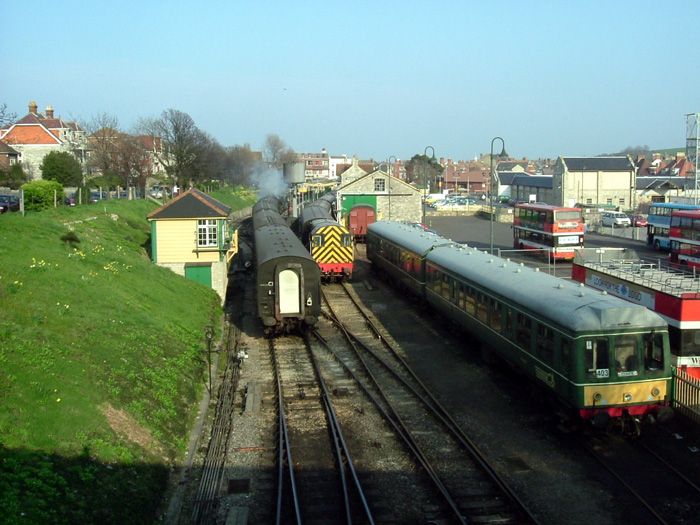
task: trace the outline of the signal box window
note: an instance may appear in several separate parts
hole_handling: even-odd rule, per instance
[[[654,333],[645,335],[644,339],[645,353],[645,368],[650,371],[661,370],[664,368],[663,338],[661,334],[652,334]]]
[[[609,348],[607,339],[599,338],[600,339],[588,340],[585,341],[585,360],[587,373],[598,378],[605,378],[609,377],[609,369],[610,365],[609,356]]]
[[[385,191],[385,179],[383,178],[378,178],[374,180],[374,191],[378,192],[382,192]]]
[[[218,246],[217,235],[217,220],[203,219],[205,220],[198,220],[197,225],[197,243],[198,247],[214,247]]]

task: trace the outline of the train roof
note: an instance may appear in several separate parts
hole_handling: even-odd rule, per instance
[[[258,209],[253,215],[253,228],[256,230],[263,226],[276,225],[287,226],[286,219],[280,215],[277,211],[269,209]]]
[[[323,206],[314,205],[310,205],[305,207],[301,212],[299,218],[301,224],[305,224],[310,221],[318,219],[331,219],[332,217],[330,209]]]
[[[281,202],[279,198],[270,194],[259,199],[253,206],[252,210],[254,214],[261,210],[272,210],[278,212],[280,211]]]
[[[427,231],[417,225],[412,225],[400,222],[386,221],[379,221],[368,225],[368,231],[375,233],[393,242],[404,246],[412,252],[423,255],[436,246],[446,244],[455,244],[451,241],[441,237],[433,232]]]
[[[452,242],[435,234],[429,234],[407,225],[403,228],[375,223],[369,229],[399,244],[416,253],[427,253],[426,259],[456,275],[461,276],[544,318],[549,319],[561,326],[577,332],[622,329],[665,329],[667,325],[662,318],[645,307],[629,303],[621,299],[548,274],[467,246]]]
[[[291,259],[303,259],[311,261],[315,265],[316,265],[309,253],[296,236],[287,226],[277,225],[268,225],[256,229],[254,233],[255,237],[255,241],[256,259],[259,265],[269,260],[274,259],[287,257]]]

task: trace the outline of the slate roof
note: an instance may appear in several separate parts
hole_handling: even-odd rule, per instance
[[[0,152],[1,154],[10,155],[19,155],[19,152],[18,152],[9,145],[1,140],[0,141]]]
[[[502,171],[498,171],[498,175],[501,185],[512,185],[516,177],[525,175],[524,174],[523,172]],[[526,176],[530,176],[525,174]]]
[[[655,190],[665,186],[670,189],[694,189],[695,185],[695,180],[691,177],[663,177],[645,176],[645,177],[636,177],[636,190]]]
[[[206,218],[227,218],[231,211],[230,207],[206,194],[194,188],[188,190],[169,202],[150,213],[147,217],[148,220],[159,219],[183,219]]]
[[[512,171],[516,167],[522,167],[526,171],[528,162],[518,161],[500,161],[497,165],[497,171],[501,172],[502,171]]]
[[[628,156],[616,156],[614,157],[561,157],[569,171],[628,171],[635,168]]]
[[[520,174],[519,176],[515,177],[512,183],[513,186],[534,187],[540,188],[551,189],[553,185],[553,177],[549,176],[540,176],[524,175]]]

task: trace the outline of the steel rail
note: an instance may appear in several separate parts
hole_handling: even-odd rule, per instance
[[[321,295],[335,318],[335,323],[344,335],[350,347],[364,367],[364,371],[376,388],[383,401],[383,406],[372,393],[368,391],[350,367],[331,350],[327,342],[315,331],[316,336],[322,341],[345,369],[361,387],[368,396],[375,404],[401,437],[419,462],[450,509],[460,523],[466,524],[467,522],[457,504],[437,472],[409,431],[402,418],[394,408],[368,365],[355,344],[355,338],[351,335],[342,322],[338,319],[323,290]]]
[[[296,521],[297,525],[302,525],[301,512],[296,484],[295,476],[285,411],[284,406],[279,364],[274,347],[274,342],[270,338],[269,346],[275,371],[278,400],[278,423],[279,427],[278,458],[278,485],[276,507],[276,517],[275,521],[276,525],[281,525],[283,517],[284,471],[284,466],[286,462],[290,482],[291,496],[294,508]]]
[[[599,455],[591,445],[580,438],[579,442],[583,448],[591,454],[604,468],[628,490],[647,510],[661,525],[669,525],[667,521],[648,503],[641,494],[640,494],[615,471],[607,462],[603,457]]]
[[[460,443],[472,456],[479,464],[483,470],[499,488],[504,494],[530,521],[537,522],[533,514],[521,499],[494,469],[486,459],[484,454],[469,436],[467,436],[444,406],[436,399],[428,387],[418,377],[406,361],[382,334],[373,321],[366,312],[363,306],[358,303],[348,289],[346,283],[340,283],[347,296],[353,303],[378,338],[411,377],[420,387],[425,392],[425,396],[421,396],[418,392],[414,394],[426,402],[426,406],[433,404],[430,408],[449,429]],[[389,370],[413,392],[413,388],[404,379],[362,342],[358,340],[360,344]]]
[[[341,475],[341,480],[343,488],[347,523],[351,525],[352,521],[350,497],[343,465],[347,465],[348,470],[352,478],[358,496],[362,504],[365,515],[369,523],[373,525],[375,522],[356,470],[348,447],[344,437],[324,379],[321,374],[321,370],[310,343],[308,332],[304,332],[304,339],[307,345],[307,349],[317,377],[322,390],[322,397],[333,435],[334,444],[339,467]]]

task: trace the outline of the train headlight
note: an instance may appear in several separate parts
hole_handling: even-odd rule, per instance
[[[595,394],[594,392],[593,399],[596,403],[597,402],[601,401],[602,397],[602,395],[600,392],[596,392]]]
[[[630,402],[632,399],[632,394],[630,393],[624,393],[623,396],[623,401],[626,402]]]
[[[652,387],[651,393],[652,397],[657,397],[660,395],[660,391],[659,388],[655,387],[653,389]]]

